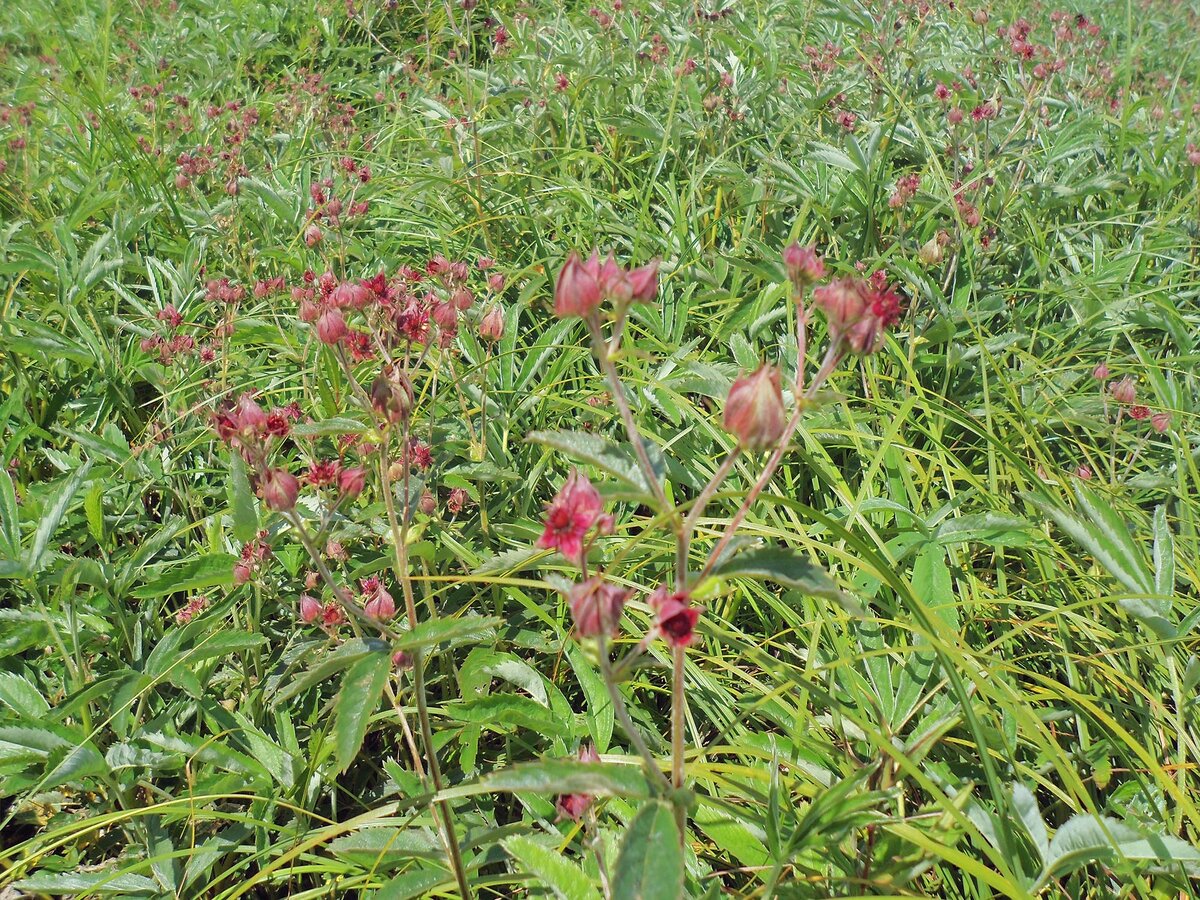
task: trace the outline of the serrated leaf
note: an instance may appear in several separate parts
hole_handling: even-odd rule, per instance
[[[557,449],[575,459],[589,463],[607,472],[647,497],[652,497],[652,487],[647,482],[633,451],[618,446],[598,435],[576,431],[534,431],[527,436],[527,440]],[[656,476],[661,485],[664,469],[663,465],[656,465]],[[648,446],[647,451],[653,465],[656,456]]]
[[[20,715],[33,719],[43,716],[49,712],[50,706],[36,687],[23,676],[15,673],[0,671],[0,707],[5,707]]]
[[[353,638],[320,656],[307,670],[281,688],[272,699],[272,705],[276,706],[317,684],[326,681],[339,672],[357,663],[370,654],[385,655],[390,661],[391,655],[391,647],[383,640]]]
[[[161,575],[153,581],[134,590],[131,595],[136,599],[148,599],[175,593],[189,592],[213,587],[233,584],[233,568],[238,558],[224,552],[200,557],[169,567],[166,574]]]
[[[523,868],[537,879],[537,883],[546,887],[560,900],[598,900],[600,895],[579,866],[555,850],[549,849],[529,836],[521,835],[512,837],[503,842],[504,849],[521,864]]]
[[[772,546],[754,548],[741,552],[714,567],[713,574],[725,578],[736,576],[773,581],[782,585],[800,590],[808,594],[842,601],[843,594],[827,573],[804,555],[789,548]]]
[[[612,878],[612,900],[677,900],[684,896],[684,866],[679,834],[671,807],[659,801],[652,801],[642,807],[629,825],[623,840]]]
[[[574,760],[547,760],[533,763],[521,763],[489,774],[475,782],[446,789],[439,796],[446,799],[496,792],[528,792],[545,795],[584,793],[596,796],[619,796],[629,798],[649,797],[649,790],[644,773],[636,767],[597,763],[585,763]]]
[[[603,753],[607,752],[615,724],[615,712],[606,687],[594,664],[588,659],[578,644],[574,642],[568,642],[566,646],[566,655],[587,701],[587,717],[589,728],[597,752]]]
[[[80,465],[66,481],[45,508],[35,534],[27,562],[27,569],[34,574],[40,572],[44,564],[49,543],[60,524],[77,491],[90,470],[91,462],[89,461]]]
[[[242,542],[254,540],[258,530],[258,517],[244,462],[239,453],[233,453],[231,457],[230,478],[227,491],[233,525],[232,532],[235,539]]]
[[[411,651],[441,644],[469,640],[483,640],[492,638],[495,629],[503,622],[497,617],[464,616],[456,619],[438,619],[419,623],[416,627],[404,633],[395,641],[393,650]]]
[[[27,892],[56,895],[99,893],[116,893],[124,896],[159,893],[158,885],[151,879],[138,874],[113,872],[66,873],[39,873],[15,883],[13,887]]]
[[[345,674],[340,691],[334,703],[335,756],[339,772],[344,772],[354,760],[363,742],[371,716],[378,707],[380,698],[392,667],[391,658],[388,654],[370,654],[356,662]]]
[[[526,728],[547,736],[567,737],[574,733],[571,722],[564,722],[548,708],[528,698],[511,694],[498,694],[478,699],[448,704],[444,707],[445,714],[454,720],[484,727],[496,727],[501,726]]]

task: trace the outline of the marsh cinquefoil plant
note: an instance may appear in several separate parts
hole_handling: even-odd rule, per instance
[[[808,408],[819,401],[821,388],[843,358],[874,353],[901,312],[901,300],[881,270],[867,280],[848,275],[814,288],[826,275],[824,262],[814,248],[793,244],[782,253],[791,288],[797,353],[791,364],[791,410],[786,409],[779,366],[767,362],[734,380],[725,403],[722,423],[733,439],[732,448],[696,496],[685,502],[672,502],[664,490],[662,472],[636,423],[619,368],[630,307],[634,303],[655,301],[659,261],[636,268],[624,269],[611,254],[603,261],[596,250],[586,260],[573,251],[558,275],[553,303],[557,316],[583,318],[595,357],[621,419],[645,490],[639,499],[652,514],[640,527],[670,531],[675,541],[675,568],[657,586],[639,586],[653,615],[653,625],[633,646],[613,658],[624,606],[635,593],[636,580],[613,566],[592,561],[593,547],[615,528],[613,517],[605,513],[602,495],[586,476],[574,469],[548,507],[538,547],[556,550],[578,569],[578,580],[565,591],[578,639],[594,642],[600,672],[616,715],[641,759],[655,793],[674,808],[674,841],[685,840],[688,813],[685,654],[695,640],[702,609],[697,600],[708,592],[708,581],[736,551],[732,544],[741,523],[778,468]],[[637,666],[657,637],[665,641],[671,664],[670,762],[662,766],[626,708],[620,686],[623,674]],[[756,454],[762,461],[759,475],[715,541],[700,555],[692,554],[698,523],[742,454]],[[815,309],[826,318],[827,344],[812,375],[808,358],[809,321]],[[576,793],[559,802],[560,811],[577,820],[587,807]],[[580,761],[596,758],[591,747],[582,747]]]

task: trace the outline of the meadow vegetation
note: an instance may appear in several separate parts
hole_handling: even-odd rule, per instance
[[[139,898],[712,897],[1182,898],[1200,895],[1200,120],[1200,12],[1192,3],[903,0],[598,0],[597,4],[471,0],[24,0],[0,8],[0,895]]]

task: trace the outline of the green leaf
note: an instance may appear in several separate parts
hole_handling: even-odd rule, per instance
[[[1163,597],[1174,596],[1175,581],[1174,539],[1167,520],[1165,504],[1156,508],[1153,521],[1154,539],[1153,553],[1155,593]]]
[[[0,706],[4,706],[16,713],[32,719],[36,719],[47,714],[51,708],[37,688],[22,675],[0,671]]]
[[[318,684],[326,681],[337,673],[357,663],[364,658],[372,654],[382,655],[391,658],[391,647],[385,642],[378,639],[367,639],[353,638],[320,656],[308,670],[279,689],[272,700],[272,705],[276,706]]]
[[[375,712],[392,666],[390,654],[382,653],[372,653],[359,661],[347,671],[334,705],[335,754],[339,772],[344,772],[354,760],[364,739],[371,715]]]
[[[444,799],[498,792],[528,792],[545,795],[585,793],[597,796],[619,796],[629,798],[644,798],[649,796],[649,789],[644,774],[639,768],[601,763],[585,763],[574,760],[549,760],[532,763],[521,763],[489,774],[474,782],[445,790],[439,796]]]
[[[258,530],[258,518],[253,496],[246,472],[245,464],[240,454],[234,452],[231,456],[230,478],[227,490],[233,525],[232,532],[235,539],[243,543],[254,539]]]
[[[844,599],[843,594],[826,571],[814,563],[804,555],[786,547],[764,546],[750,549],[735,555],[715,568],[712,574],[724,577],[738,576],[762,580],[769,580],[814,596],[821,596],[840,601]]]
[[[509,694],[500,694],[473,700],[448,704],[444,708],[446,715],[457,721],[488,727],[517,727],[530,729],[547,736],[568,737],[574,733],[571,722],[560,719],[548,708],[526,697]]]
[[[1115,578],[1130,591],[1140,594],[1151,594],[1153,589],[1146,562],[1141,558],[1127,528],[1110,508],[1099,513],[1099,504],[1082,488],[1077,488],[1080,498],[1089,497],[1085,509],[1097,514],[1101,521],[1086,519],[1071,511],[1064,510],[1042,499],[1034,498],[1034,502],[1044,510],[1067,535],[1089,553]]]
[[[1077,814],[1062,825],[1051,840],[1046,855],[1046,865],[1039,882],[1044,885],[1051,877],[1058,877],[1093,862],[1103,862],[1110,865],[1116,860],[1148,861],[1159,863],[1161,867],[1173,868],[1182,863],[1189,872],[1200,872],[1200,849],[1175,837],[1160,835],[1147,835],[1115,819],[1087,814]]]
[[[225,586],[233,583],[233,568],[237,560],[232,554],[220,553],[200,557],[169,567],[167,574],[161,575],[153,581],[133,591],[132,596],[136,599],[149,599],[175,593],[188,592],[218,586]]]
[[[652,496],[652,486],[648,484],[632,449],[627,450],[597,435],[576,431],[534,431],[527,436],[527,440],[557,449],[575,459],[592,464],[614,476],[646,497]],[[664,470],[662,466],[655,466],[658,479],[661,484]],[[656,456],[648,450],[652,464]]]
[[[10,553],[15,555],[19,549],[21,543],[20,538],[19,515],[14,486],[10,476],[5,467],[0,466],[0,531]]]
[[[960,626],[957,601],[954,594],[951,574],[946,562],[946,552],[940,544],[927,543],[919,552],[914,562],[911,579],[911,584],[914,596],[942,621],[954,635],[958,634]]]
[[[529,836],[520,835],[512,837],[503,842],[504,849],[520,863],[525,870],[536,878],[539,885],[544,885],[560,900],[598,900],[600,895],[584,873],[581,867],[568,859],[556,850],[549,849]]]
[[[497,617],[464,616],[456,619],[440,619],[423,622],[399,637],[394,644],[393,650],[411,651],[444,643],[455,643],[467,640],[477,641],[489,639],[494,636],[494,629],[503,622]]]
[[[27,568],[33,575],[41,571],[50,541],[60,524],[69,506],[91,467],[91,461],[84,463],[68,478],[52,501],[49,502],[43,511],[41,520],[35,533],[32,546],[27,561]]]
[[[85,497],[84,502],[84,507],[89,533],[97,543],[103,544],[104,540],[103,498],[105,490],[104,484],[98,481],[94,484]]]
[[[1041,859],[1045,861],[1049,848],[1049,841],[1045,824],[1042,818],[1036,798],[1030,790],[1023,784],[1017,782],[1012,785],[1013,808],[1021,820]]]
[[[677,900],[684,896],[684,866],[679,834],[671,807],[659,801],[654,801],[644,805],[627,828],[613,874],[612,889],[612,900]]]
[[[612,702],[603,680],[592,663],[577,643],[569,640],[566,645],[566,655],[587,701],[587,719],[589,729],[598,754],[607,752],[613,731],[615,720],[615,713]]]
[[[110,872],[62,873],[42,872],[17,882],[12,887],[34,893],[57,895],[98,893],[118,893],[122,895],[158,894],[158,887],[154,881],[142,875],[114,871]]]

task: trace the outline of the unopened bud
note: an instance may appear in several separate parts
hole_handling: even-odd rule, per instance
[[[779,371],[765,362],[755,372],[737,379],[731,387],[726,403],[724,414],[724,427],[737,438],[743,448],[753,450],[771,446],[778,442],[784,431],[786,416],[781,392]]]

